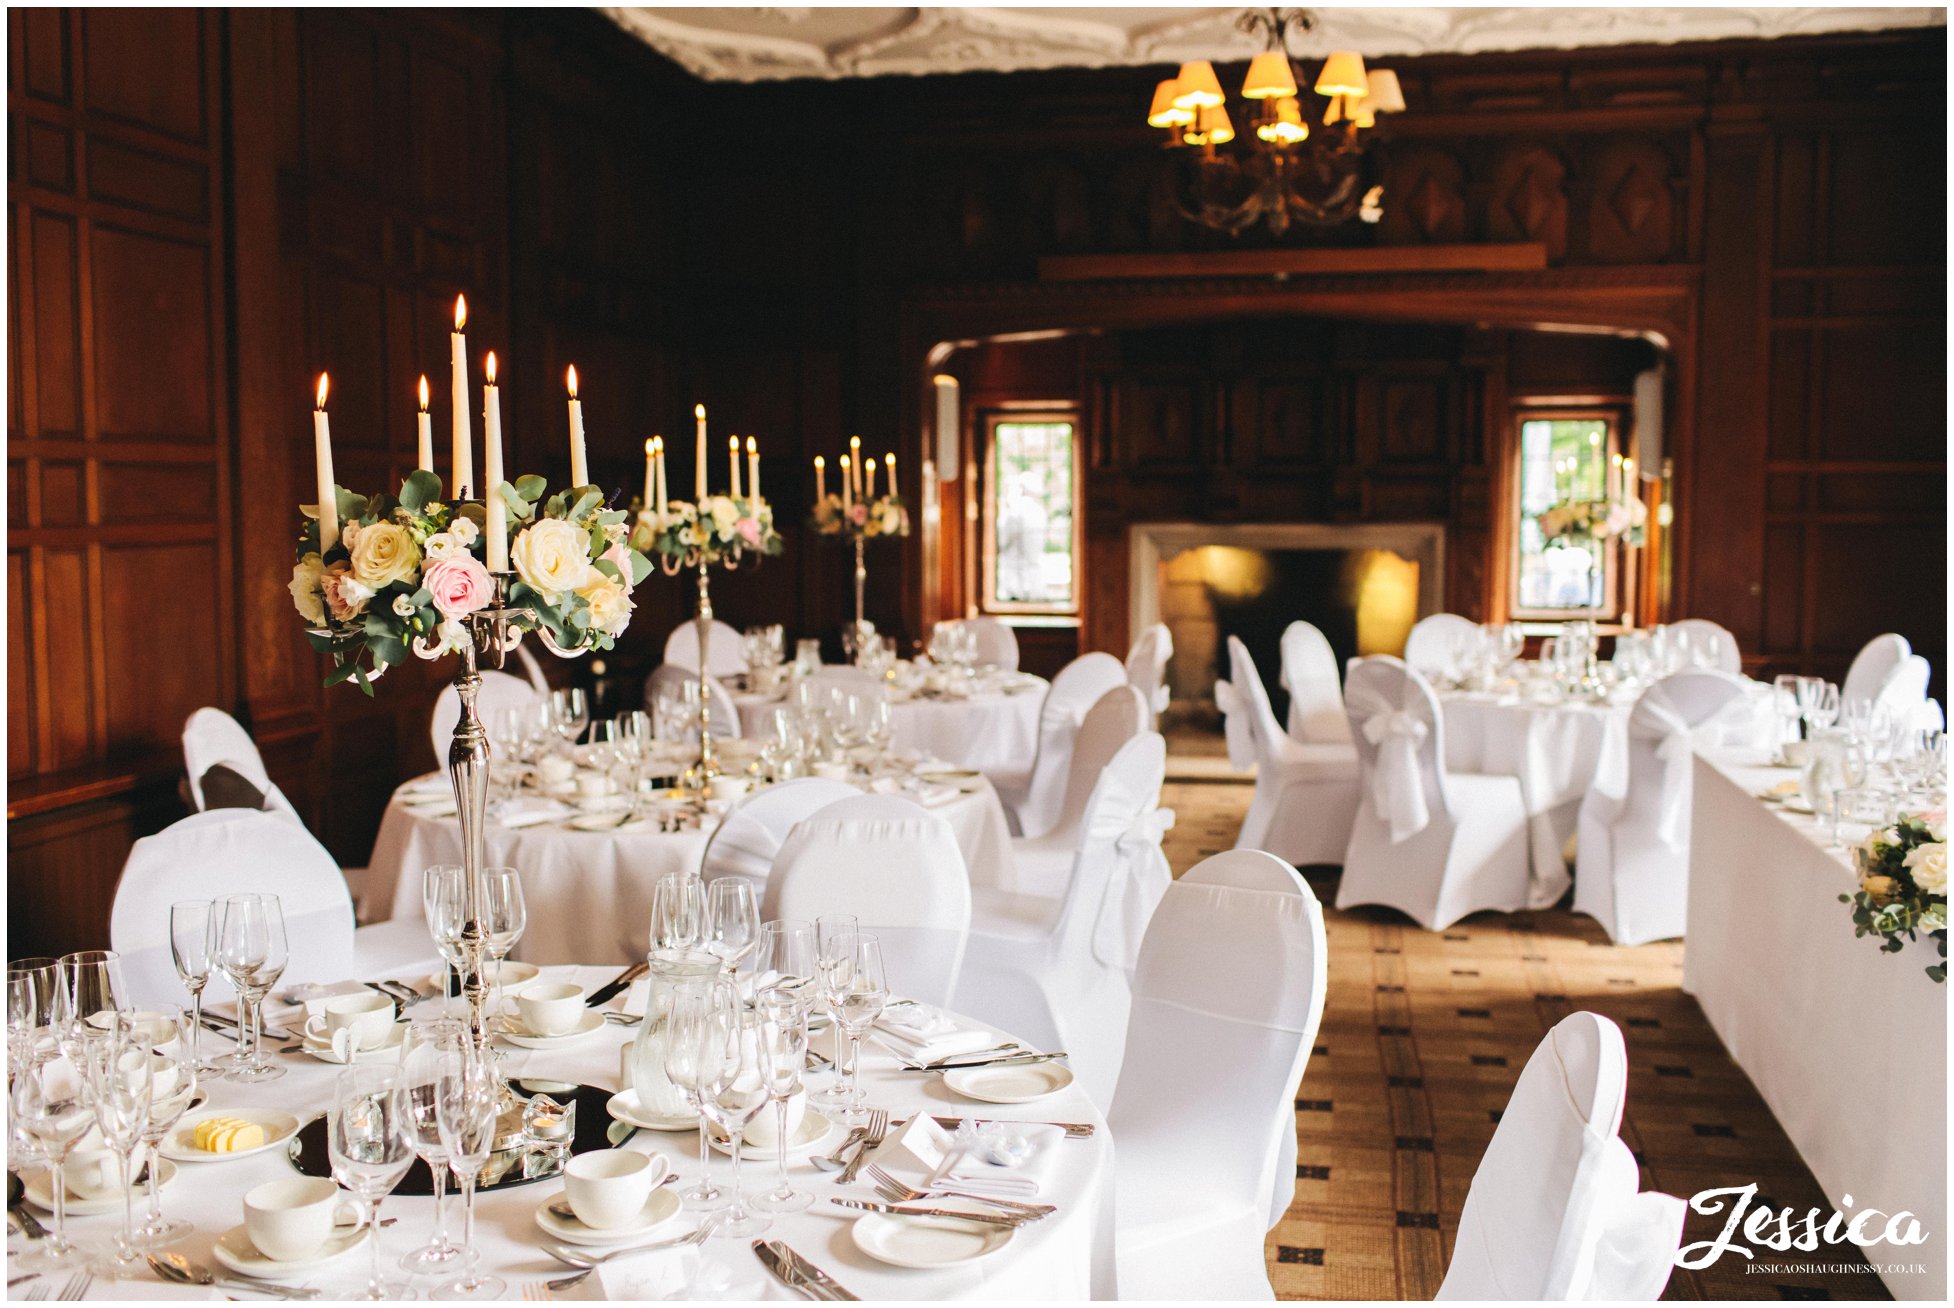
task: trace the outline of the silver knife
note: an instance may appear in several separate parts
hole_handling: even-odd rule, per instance
[[[756,1238],[751,1246],[762,1265],[789,1289],[799,1292],[811,1299],[819,1297],[814,1290],[777,1251],[773,1246],[775,1242]]]
[[[828,1301],[858,1301],[859,1297],[843,1287],[830,1276],[781,1241],[773,1240],[764,1242],[792,1272],[797,1279],[798,1286],[812,1297]]]
[[[867,1212],[906,1216],[946,1218],[968,1221],[979,1224],[1003,1226],[1015,1229],[1035,1219],[1022,1214],[1005,1215],[967,1212],[947,1209],[891,1205],[844,1198],[831,1198],[831,1202],[838,1206]]]
[[[1051,1053],[1025,1054],[968,1062],[936,1062],[913,1070],[935,1072],[973,1068],[983,1068],[1014,1065],[1025,1065],[1066,1059],[1069,1055],[1062,1051]]]

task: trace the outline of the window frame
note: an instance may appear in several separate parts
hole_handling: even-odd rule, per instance
[[[980,527],[978,613],[1006,618],[1023,617],[1078,618],[1083,611],[1085,566],[1083,522],[1084,434],[1076,405],[1041,402],[988,409],[982,415],[983,469],[978,508]],[[996,560],[997,429],[1003,425],[1031,425],[1064,423],[1071,431],[1071,554],[1073,567],[1070,603],[1064,605],[1001,601],[995,598]]]
[[[1602,622],[1620,622],[1631,601],[1623,587],[1622,542],[1618,537],[1602,543],[1602,601],[1599,608],[1537,608],[1521,604],[1523,493],[1525,460],[1524,425],[1535,421],[1600,421],[1607,431],[1602,444],[1603,476],[1611,456],[1624,452],[1624,442],[1630,420],[1630,408],[1626,403],[1598,400],[1557,400],[1545,403],[1515,403],[1512,409],[1510,459],[1507,480],[1512,497],[1510,522],[1511,544],[1505,564],[1509,583],[1508,619],[1517,622],[1564,622],[1592,615]]]

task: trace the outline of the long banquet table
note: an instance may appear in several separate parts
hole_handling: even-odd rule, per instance
[[[1826,835],[1812,819],[1769,807],[1757,796],[1795,772],[1752,764],[1735,752],[1697,757],[1684,983],[1733,1058],[1750,1078],[1835,1207],[1851,1195],[1849,1214],[1867,1208],[1915,1213],[1929,1241],[1917,1246],[1876,1245],[1864,1251],[1896,1298],[1944,1299],[1946,1288],[1947,1215],[1947,991],[1923,974],[1939,955],[1924,941],[1887,955],[1873,938],[1856,938],[1848,907],[1837,897],[1856,888],[1848,856],[1825,847]],[[1924,1264],[1922,1273],[1891,1269],[1909,1264]]]
[[[1101,1113],[1077,1084],[1044,1099],[1009,1108],[977,1103],[953,1095],[936,1075],[900,1072],[893,1057],[872,1041],[862,1045],[861,1080],[871,1104],[889,1109],[897,1121],[921,1110],[935,1115],[1093,1123],[1091,1138],[1059,1140],[1036,1201],[1058,1205],[1055,1215],[1018,1231],[1007,1246],[986,1257],[949,1269],[910,1270],[875,1261],[858,1250],[849,1233],[851,1214],[827,1201],[834,1196],[875,1200],[869,1184],[843,1186],[799,1156],[789,1156],[792,1182],[817,1196],[813,1209],[777,1217],[762,1238],[781,1239],[863,1299],[931,1300],[957,1298],[1020,1300],[1113,1297],[1110,1212],[1112,1147]],[[655,1252],[606,1268],[560,1298],[679,1298],[681,1268],[694,1274],[693,1297],[799,1301],[762,1270],[747,1240],[712,1239],[687,1263],[684,1251]],[[196,1230],[171,1247],[215,1268],[211,1247],[217,1237],[241,1222],[240,1196],[257,1184],[294,1174],[281,1148],[232,1161],[184,1164],[162,1194],[166,1214],[192,1222]],[[541,1251],[535,1209],[561,1193],[561,1180],[481,1192],[476,1203],[476,1238],[486,1269],[508,1280],[510,1298],[542,1297],[540,1282],[573,1272]],[[280,1080],[252,1085],[215,1080],[206,1110],[248,1105],[280,1108],[305,1120],[327,1109],[340,1068],[301,1054],[276,1056],[290,1071]],[[535,1076],[612,1088],[618,1085],[620,1050],[637,1028],[608,1024],[569,1049],[544,1052],[508,1049],[504,1070],[513,1077]],[[381,1231],[384,1260],[396,1272],[398,1258],[429,1239],[433,1201],[424,1197],[393,1197],[383,1204],[382,1216],[400,1219]],[[639,1132],[625,1147],[665,1155],[688,1187],[698,1176],[697,1131]],[[369,1253],[363,1243],[295,1281],[334,1294],[365,1284]],[[219,1297],[167,1288],[147,1274],[132,1283],[96,1279],[88,1298]],[[595,989],[618,972],[608,965],[548,968],[541,980],[569,980]],[[104,1239],[115,1231],[120,1214],[70,1218],[70,1236],[83,1241]],[[749,1190],[773,1188],[774,1160],[748,1157],[744,1173]],[[695,1217],[687,1211],[649,1239],[691,1230]],[[642,1012],[643,983],[610,1006]],[[723,1188],[730,1175],[730,1159],[713,1153],[714,1178]],[[449,1229],[459,1241],[461,1210],[450,1192]],[[417,1277],[418,1298],[439,1281]],[[57,1291],[68,1278],[59,1272],[49,1280]],[[412,1017],[433,1006],[432,1001],[409,1010]],[[810,1073],[817,1086],[826,1073]]]

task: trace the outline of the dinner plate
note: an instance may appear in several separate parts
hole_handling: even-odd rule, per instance
[[[1012,1241],[1017,1228],[989,1223],[967,1222],[951,1218],[915,1217],[866,1213],[852,1224],[852,1237],[858,1249],[878,1261],[905,1268],[929,1270],[963,1264],[989,1256]]]
[[[838,1128],[830,1119],[810,1107],[792,1134],[787,1147],[789,1155],[820,1147],[836,1135]],[[708,1123],[707,1134],[710,1144],[718,1152],[731,1154],[730,1140],[716,1124]],[[778,1148],[745,1142],[742,1151],[745,1157],[759,1159],[774,1159],[780,1155]],[[770,1102],[761,1112],[774,1112]]]
[[[1013,1104],[1033,1101],[1057,1092],[1072,1084],[1074,1078],[1071,1070],[1061,1062],[971,1068],[946,1072],[942,1080],[947,1088],[968,1098],[990,1103]]]
[[[586,1008],[575,1027],[563,1034],[550,1036],[531,1034],[521,1026],[521,1017],[511,1014],[510,1022],[517,1029],[503,1031],[500,1037],[519,1047],[545,1050],[564,1047],[581,1040],[603,1029],[606,1024],[602,1011]]]
[[[299,1119],[291,1114],[272,1108],[231,1107],[209,1111],[183,1118],[160,1142],[159,1151],[164,1157],[181,1162],[226,1162],[251,1156],[277,1147],[297,1132],[300,1126]],[[194,1143],[194,1129],[200,1122],[219,1117],[235,1118],[262,1126],[266,1135],[266,1143],[251,1149],[220,1153],[198,1149]]]
[[[690,1131],[697,1128],[698,1114],[688,1113],[669,1117],[651,1113],[645,1110],[634,1088],[614,1094],[607,1102],[607,1111],[615,1119],[640,1128],[664,1132]]]
[[[81,1216],[122,1210],[123,1202],[120,1194],[91,1198],[83,1198],[70,1189],[63,1205],[67,1216]],[[50,1172],[42,1168],[25,1170],[21,1173],[25,1198],[37,1207],[51,1212],[53,1203]],[[174,1163],[159,1159],[156,1171],[156,1183],[159,1190],[166,1188],[179,1172]],[[147,1192],[147,1183],[135,1187],[135,1198],[139,1204]]]
[[[558,1190],[535,1209],[535,1223],[547,1234],[566,1243],[589,1246],[609,1246],[641,1242],[658,1231],[680,1213],[683,1205],[673,1186],[664,1186],[654,1190],[649,1197],[637,1223],[627,1227],[601,1231],[590,1227],[574,1217],[562,1218],[550,1212],[550,1206],[557,1202],[568,1203],[567,1190]]]
[[[269,1258],[252,1244],[245,1226],[238,1225],[220,1235],[211,1249],[216,1261],[229,1270],[244,1276],[265,1279],[295,1276],[334,1260],[356,1248],[367,1238],[368,1230],[364,1224],[355,1226],[336,1226],[333,1233],[315,1256],[303,1260],[283,1261]]]

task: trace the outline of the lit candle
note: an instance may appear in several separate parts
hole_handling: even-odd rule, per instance
[[[893,452],[886,454],[884,461],[888,485],[888,494],[893,496],[899,493],[896,481],[896,457]]]
[[[657,452],[660,442],[659,438],[655,437],[645,441],[645,477],[642,503],[645,509],[652,509],[656,501],[656,462]]]
[[[842,455],[840,461],[840,468],[842,487],[842,498],[844,510],[852,506],[853,494],[853,476],[851,459],[849,455]]]
[[[417,417],[418,439],[418,470],[434,472],[433,452],[429,406],[430,396],[429,384],[425,375],[420,375],[418,388],[419,406]]]
[[[499,388],[496,383],[496,356],[490,351],[485,361],[485,427],[484,490],[487,512],[486,561],[489,572],[506,572],[508,568],[507,508],[499,489],[503,479],[502,440],[499,404]]]
[[[337,544],[339,536],[335,481],[326,402],[329,386],[328,374],[322,372],[318,379],[314,417],[315,453],[319,522],[319,547],[322,555]]]
[[[861,442],[859,436],[853,436],[850,442],[851,465],[853,482],[851,488],[856,495],[861,496],[862,488],[860,481],[862,471]]]
[[[757,505],[760,498],[759,458],[757,451],[757,438],[750,436],[746,439],[747,462],[748,468],[747,492],[750,499]]]
[[[738,436],[729,436],[729,495],[736,500],[741,497],[741,483],[739,461],[740,442]]]
[[[872,456],[866,460],[864,470],[864,501],[872,501],[875,497],[875,484],[876,460]]]
[[[696,498],[702,505],[707,493],[707,431],[705,406],[699,403],[695,406],[696,434]]]
[[[571,484],[576,487],[588,484],[584,426],[580,401],[578,397],[578,381],[575,365],[569,365],[566,375],[570,434]]]
[[[457,295],[454,329],[451,339],[453,424],[452,431],[453,492],[457,501],[470,498],[473,488],[472,443],[465,331],[466,315],[465,296]]]
[[[814,459],[814,467],[817,478],[817,503],[824,501],[827,496],[825,481],[825,457],[817,455]]]

